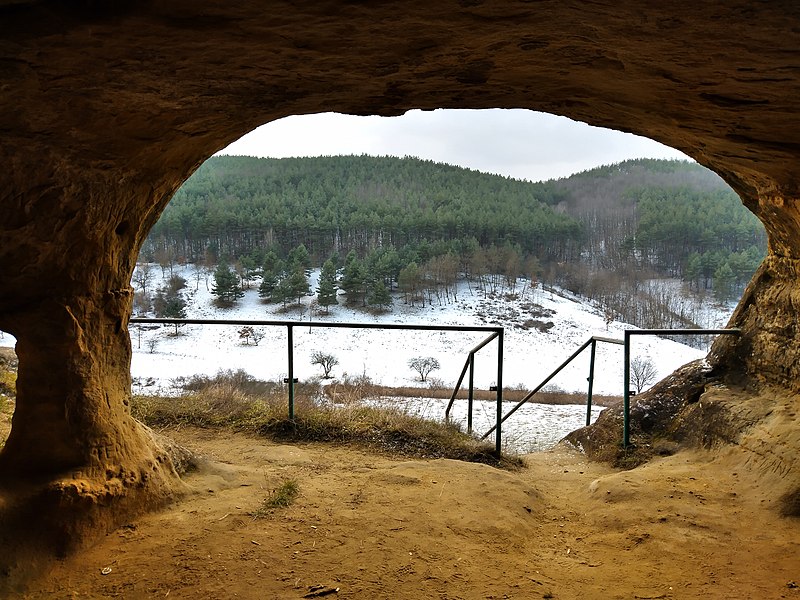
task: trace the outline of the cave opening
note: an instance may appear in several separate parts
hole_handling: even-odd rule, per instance
[[[252,128],[288,115],[334,110],[342,113],[395,115],[414,108],[530,108],[647,136],[682,151],[721,175],[767,227],[768,252],[731,319],[744,332],[740,339],[716,342],[708,361],[712,368],[756,389],[770,386],[791,393],[800,392],[796,288],[800,267],[797,99],[800,95],[794,49],[800,47],[797,11],[783,3],[674,6],[564,3],[449,4],[411,3],[400,13],[394,5],[308,4],[266,16],[260,4],[208,2],[195,6],[174,2],[74,13],[61,4],[20,1],[4,5],[2,122],[0,196],[4,210],[0,219],[0,328],[16,336],[20,367],[13,432],[0,454],[2,484],[39,485],[36,508],[65,544],[99,534],[180,494],[180,482],[162,446],[130,417],[126,404],[130,389],[130,342],[126,326],[133,299],[129,284],[140,245],[175,191],[203,161]],[[0,540],[6,548],[16,543],[14,510],[4,510]]]

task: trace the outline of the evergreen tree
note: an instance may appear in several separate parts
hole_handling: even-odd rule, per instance
[[[384,284],[383,281],[375,280],[372,284],[367,299],[368,304],[384,309],[390,307],[392,303],[392,299],[389,291]]]
[[[366,284],[366,276],[364,268],[360,260],[355,257],[355,253],[351,251],[347,257],[340,284],[340,288],[346,293],[348,304],[354,304],[360,300],[365,304]]]
[[[256,274],[257,268],[257,262],[250,256],[243,256],[239,262],[239,268],[241,272],[241,277],[244,284],[247,289],[250,289],[250,283]]]
[[[180,294],[176,294],[167,297],[165,306],[160,316],[165,318],[182,319],[186,318],[186,310],[185,312],[186,303]]]
[[[320,275],[319,286],[317,290],[318,303],[325,308],[325,313],[328,314],[330,306],[338,304],[337,297],[336,269],[333,262],[330,258],[323,265]]]
[[[272,270],[264,270],[262,276],[262,281],[259,287],[259,296],[266,301],[273,301],[273,293],[278,284],[279,280],[278,276]]]
[[[177,290],[159,288],[153,301],[154,311],[157,317],[162,318],[182,319],[186,318],[186,302]],[[178,336],[178,328],[179,324],[175,324],[175,331],[174,335]]]
[[[296,299],[298,305],[301,301],[302,297],[308,293],[310,289],[309,282],[302,265],[298,264],[292,273],[288,278],[288,286],[290,297]]]
[[[724,260],[722,256],[717,252],[706,252],[701,255],[701,270],[704,280],[704,287],[708,289],[716,271],[721,267]]]
[[[240,298],[244,296],[244,293],[239,286],[236,274],[232,271],[227,263],[223,261],[218,266],[214,274],[214,282],[211,292],[216,298],[218,303],[223,306],[231,306]]]
[[[305,245],[301,244],[289,252],[288,260],[287,261],[289,270],[293,271],[299,268],[303,270],[309,269],[311,265],[310,255]]]
[[[732,296],[733,286],[735,279],[734,274],[729,264],[726,261],[715,270],[713,278],[713,283],[714,295],[720,300],[725,301],[730,300]]]
[[[262,262],[262,272],[271,272],[277,276],[283,268],[282,262],[279,258],[274,251],[270,250],[270,251],[266,253]]]
[[[282,303],[284,308],[287,306],[288,301],[292,299],[293,295],[290,283],[290,278],[285,275],[280,278],[272,294],[272,301],[278,303],[278,302]]]
[[[411,262],[399,272],[398,283],[399,288],[404,294],[406,304],[410,301],[413,306],[421,285],[421,272],[416,262]]]
[[[167,303],[165,292],[163,288],[158,288],[153,299],[153,310],[157,318],[162,318],[164,315],[164,313]]]
[[[393,287],[393,282],[397,280],[399,272],[403,265],[401,261],[398,253],[394,247],[389,247],[382,255],[379,261],[378,268],[383,275],[389,288],[390,292]]]
[[[167,297],[165,306],[161,316],[165,318],[182,319],[186,319],[186,302],[180,294],[176,293]],[[179,335],[178,328],[180,324],[176,323],[174,325],[175,329],[174,334],[175,336]]]
[[[689,255],[686,266],[683,273],[683,279],[689,282],[690,287],[698,287],[698,281],[702,274],[703,270],[701,255],[695,252]]]

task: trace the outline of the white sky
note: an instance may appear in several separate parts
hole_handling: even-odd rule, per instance
[[[679,151],[646,138],[592,126],[563,117],[520,109],[492,109],[488,110],[443,110],[427,111],[413,110],[400,117],[356,116],[331,113],[288,117],[257,128],[220,152],[226,154],[277,157],[365,154],[379,156],[412,156],[532,181],[563,177],[598,166],[615,163],[632,158],[673,158],[691,160]]]

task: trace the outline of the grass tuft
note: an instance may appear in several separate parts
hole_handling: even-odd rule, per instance
[[[281,508],[285,508],[292,505],[299,494],[299,486],[296,480],[292,479],[286,479],[276,489],[272,490],[268,496],[262,501],[258,508],[248,514],[255,519],[265,518],[277,509]]]

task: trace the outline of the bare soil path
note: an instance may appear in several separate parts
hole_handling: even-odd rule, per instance
[[[59,564],[27,592],[23,598],[88,598],[295,599],[304,597],[414,599],[590,598],[625,599],[800,599],[800,547],[800,521],[782,518],[770,511],[757,491],[719,455],[685,452],[624,473],[586,460],[581,454],[564,447],[527,457],[527,469],[512,473],[481,465],[454,461],[397,459],[329,445],[282,445],[230,432],[183,429],[164,432],[213,461],[187,478],[195,493],[185,500],[115,531],[95,546]],[[251,516],[270,491],[289,478],[297,480],[301,492],[294,504],[257,519]]]

